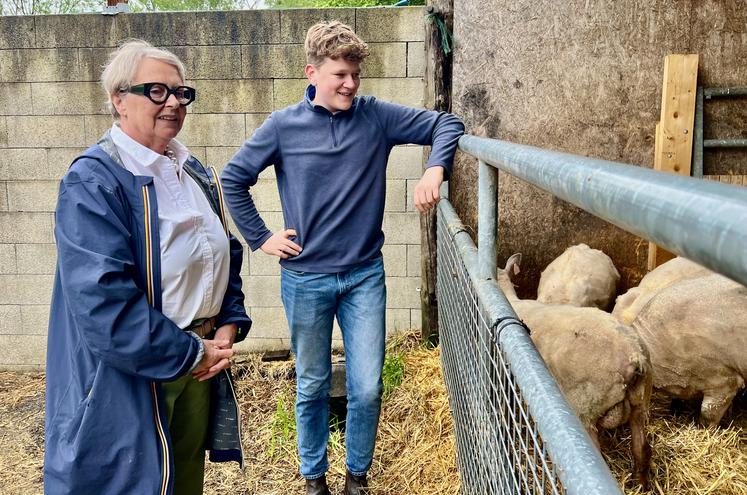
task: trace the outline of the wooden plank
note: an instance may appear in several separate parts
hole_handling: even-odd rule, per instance
[[[655,146],[654,169],[690,176],[691,170],[696,91],[697,83],[698,54],[673,54],[665,57],[660,120],[656,130]],[[648,269],[651,270],[676,256],[651,242],[649,244]]]
[[[689,176],[692,158],[692,154],[698,62],[698,54],[682,55],[669,55],[665,58],[660,121],[662,141],[659,150],[659,160],[660,166],[657,170],[669,171]]]

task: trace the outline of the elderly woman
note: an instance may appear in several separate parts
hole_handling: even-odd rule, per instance
[[[206,170],[176,138],[186,118],[186,107],[195,100],[195,89],[184,85],[184,66],[174,54],[141,41],[127,42],[114,52],[101,77],[115,122],[102,138],[75,160],[62,181],[55,216],[58,257],[48,336],[45,454],[45,494],[202,494],[206,448],[214,461],[242,460],[239,413],[228,369],[233,344],[244,338],[252,323],[244,310],[240,276],[242,245],[227,231],[220,186],[215,170]]]

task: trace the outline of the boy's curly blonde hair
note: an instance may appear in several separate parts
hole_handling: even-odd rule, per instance
[[[337,59],[341,58],[354,62],[362,62],[370,53],[368,46],[349,26],[337,21],[315,23],[308,31],[305,40],[305,49],[308,63],[318,67],[323,63],[325,58]]]

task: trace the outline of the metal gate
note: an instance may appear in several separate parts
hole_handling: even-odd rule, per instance
[[[496,167],[521,178],[604,219],[743,283],[747,284],[747,189],[684,177],[631,166],[465,135],[460,142],[460,149],[480,159],[478,251],[447,198],[438,205],[438,264],[437,287],[443,370],[455,426],[458,465],[464,494],[484,495],[545,494],[604,495],[622,494],[621,489],[557,386],[522,325],[494,279],[496,270],[495,203],[498,177]]]

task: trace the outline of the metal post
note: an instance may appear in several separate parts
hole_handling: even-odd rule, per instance
[[[694,129],[693,156],[693,166],[691,170],[691,176],[697,178],[703,178],[704,172],[703,156],[704,156],[703,144],[704,138],[704,119],[703,115],[704,109],[704,91],[702,86],[698,86],[696,96],[696,105]]]
[[[496,225],[496,207],[498,171],[480,159],[479,164],[479,181],[478,204],[479,211],[478,220],[478,252],[480,276],[486,279],[495,279],[497,264]]]

